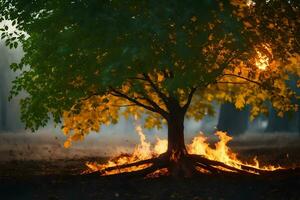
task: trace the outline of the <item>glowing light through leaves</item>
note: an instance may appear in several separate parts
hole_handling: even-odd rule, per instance
[[[269,58],[268,56],[264,54],[259,51],[257,51],[257,58],[255,58],[255,65],[261,70],[266,70],[269,65]]]
[[[260,49],[256,49],[256,53],[255,64],[258,69],[262,70],[266,70],[270,65],[270,59],[272,58],[273,54],[272,55],[272,50],[269,45],[265,44],[263,44]]]

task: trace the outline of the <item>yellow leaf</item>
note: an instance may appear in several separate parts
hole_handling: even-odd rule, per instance
[[[236,100],[235,105],[236,108],[238,109],[242,109],[245,105],[245,101],[244,96],[240,95],[239,95]]]
[[[197,21],[197,17],[196,16],[192,16],[194,17],[190,17],[192,18],[190,19],[192,22],[196,22]]]
[[[80,135],[82,134],[76,134],[72,136],[71,139],[72,141],[76,141],[80,140],[82,136]]]
[[[267,27],[270,29],[273,29],[275,27],[273,23],[269,23]]]
[[[250,22],[246,21],[245,21],[242,23],[246,26],[244,27],[251,28],[252,26],[252,24]]]
[[[157,76],[157,78],[158,82],[162,82],[164,80],[164,76],[162,74],[158,73]]]
[[[65,148],[69,148],[71,145],[71,144],[70,140],[68,140],[64,142],[64,146]]]

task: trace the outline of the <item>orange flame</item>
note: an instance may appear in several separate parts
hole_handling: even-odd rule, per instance
[[[156,143],[154,147],[154,153],[157,155],[159,155],[166,152],[167,150],[168,143],[167,140],[163,139],[161,139],[158,137],[156,137]]]
[[[187,146],[189,154],[195,154],[202,155],[206,158],[224,163],[225,164],[234,167],[238,169],[242,169],[241,165],[252,167],[258,169],[271,171],[279,169],[282,169],[282,167],[276,167],[271,165],[265,166],[261,166],[259,162],[256,157],[252,160],[254,164],[250,164],[242,161],[237,158],[237,154],[231,151],[231,149],[227,146],[228,142],[232,140],[232,137],[228,136],[226,132],[218,131],[214,134],[219,137],[219,142],[215,143],[215,148],[210,148],[206,138],[202,132],[201,134],[193,139],[191,144]]]
[[[139,161],[155,157],[167,151],[167,140],[156,137],[156,143],[152,148],[150,143],[146,141],[146,137],[142,130],[141,125],[137,124],[136,127],[136,131],[140,138],[140,144],[136,146],[136,147],[131,155],[122,155],[116,158],[110,160],[105,164],[99,164],[94,162],[90,162],[86,163],[88,169],[83,173],[89,173],[99,171],[106,175],[135,171],[143,169],[147,167],[151,166],[151,164],[146,164],[138,166],[133,166],[126,168],[118,169],[117,167],[121,165],[133,163]],[[220,139],[214,146],[212,149],[203,133],[201,133],[193,139],[191,144],[187,145],[187,149],[189,154],[194,154],[201,155],[208,159],[218,161],[241,170],[242,166],[248,166],[253,168],[272,171],[278,169],[283,169],[280,167],[276,167],[271,165],[267,166],[261,166],[259,162],[256,157],[252,160],[254,164],[250,164],[242,161],[237,158],[237,154],[232,152],[230,148],[227,146],[228,142],[232,140],[232,137],[228,136],[226,132],[218,131],[214,134]],[[155,177],[159,174],[166,174],[166,169],[156,172],[149,176],[151,177]],[[117,168],[108,172],[103,170],[110,167]],[[207,171],[199,168],[198,170],[204,173],[207,173]]]

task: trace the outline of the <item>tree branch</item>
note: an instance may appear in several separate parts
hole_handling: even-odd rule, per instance
[[[223,74],[223,76],[231,76],[243,79],[249,82],[254,83],[264,88],[264,85],[261,83],[257,81],[255,81],[246,77],[240,76],[241,75],[231,74],[225,74],[227,73]]]
[[[192,98],[194,94],[197,89],[198,88],[194,87],[192,89],[191,87],[191,92],[189,93],[188,98],[186,104],[182,107],[184,111],[185,112],[186,112],[191,102]]]
[[[248,82],[244,81],[246,82],[237,82],[223,81],[219,81],[221,82],[216,82],[218,85],[218,83],[223,84],[248,84]]]
[[[167,117],[169,113],[163,109],[156,103],[150,99],[150,98],[147,94],[143,94],[144,96],[143,98],[139,98],[145,100],[152,106],[159,111],[162,116],[166,118]],[[145,97],[146,96],[148,97]]]
[[[168,105],[168,98],[164,93],[159,90],[159,89],[154,83],[148,75],[144,73],[143,76],[145,77],[145,81],[146,79],[150,84],[151,86],[161,99],[162,99],[166,106]]]
[[[163,101],[165,105],[166,106],[167,106],[167,102],[165,98],[162,96],[164,95],[154,83],[150,78],[148,75],[145,74],[141,75],[145,78],[139,77],[132,77],[129,79],[136,80],[140,80],[145,82],[149,84]],[[145,97],[141,98],[141,97],[138,99],[142,99],[147,101],[152,107],[156,109],[165,117],[167,117],[168,113],[168,112],[161,108],[157,103],[150,99],[152,98],[145,92],[144,92],[141,94]],[[166,95],[165,97],[167,98]]]
[[[84,101],[89,99],[95,96],[99,96],[101,94],[97,93],[94,93],[84,98],[79,99],[79,101]]]
[[[136,106],[136,104],[125,104],[123,105],[112,105],[110,106],[117,107],[127,107]]]
[[[210,82],[208,82],[203,86],[201,87],[206,87],[211,84],[214,83],[216,83],[216,78],[221,75],[225,75],[223,74],[222,74],[224,70],[229,65],[232,60],[236,59],[240,56],[242,55],[236,53],[236,51],[233,51],[230,57],[225,61],[221,64],[219,65],[220,67],[212,71],[211,74],[214,77],[212,77]]]
[[[222,74],[224,75],[231,76],[243,79],[249,82],[256,84],[262,88],[268,91],[268,93],[269,91],[271,95],[278,96],[282,98],[286,98],[282,95],[277,93],[274,87],[270,85],[264,85],[261,83],[260,82],[249,79],[249,78],[234,74]]]
[[[136,99],[128,96],[129,95],[124,94],[113,88],[110,88],[112,92],[111,93],[110,91],[111,95],[119,97],[124,98],[134,103],[138,106],[140,106],[148,110],[159,114],[163,116],[164,117],[166,117],[166,113],[162,112],[162,108],[161,110],[144,104],[140,102]],[[147,100],[146,97],[145,100]],[[157,107],[159,107],[158,105]]]

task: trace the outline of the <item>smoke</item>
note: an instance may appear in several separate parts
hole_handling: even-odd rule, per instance
[[[19,132],[14,134],[7,132],[0,135],[0,161],[23,160],[45,160],[68,159],[81,159],[97,157],[109,157],[117,155],[121,153],[127,153],[132,152],[134,148],[139,142],[138,136],[134,129],[133,123],[121,119],[120,123],[109,127],[104,127],[100,133],[91,133],[82,141],[74,142],[71,147],[67,149],[62,146],[66,138],[59,129],[49,128],[43,129],[35,133],[27,132]],[[267,148],[273,149],[282,148],[299,148],[300,144],[300,139],[297,134],[277,133],[270,134],[252,133],[247,133],[233,138],[229,145],[236,150],[258,149]],[[166,132],[163,130],[154,130],[152,131],[145,131],[146,132],[147,141],[154,143],[157,134],[161,138],[166,138]],[[191,139],[195,134],[187,134],[186,142],[190,143]],[[216,138],[211,134],[209,136],[211,141],[215,141]]]

